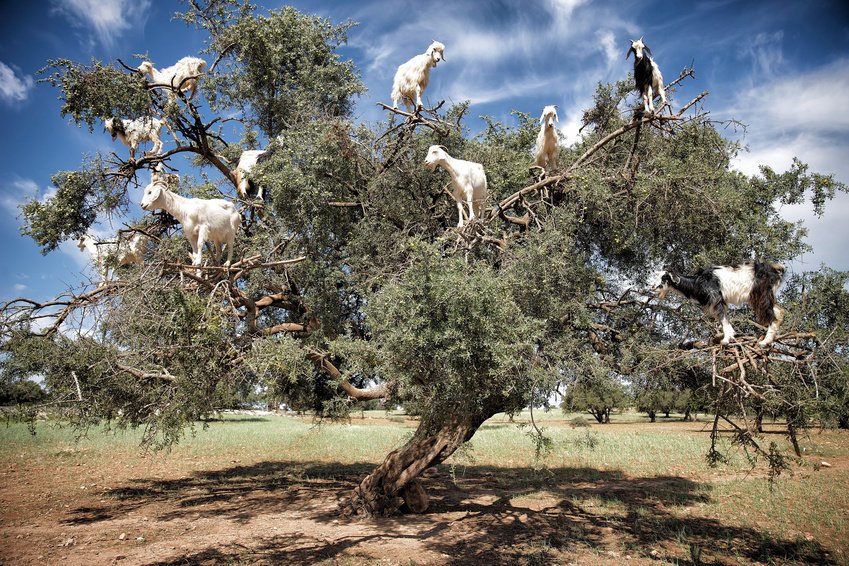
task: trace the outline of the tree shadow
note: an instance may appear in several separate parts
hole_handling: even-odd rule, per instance
[[[659,558],[688,564],[687,545],[703,549],[702,564],[719,564],[737,560],[774,563],[834,564],[826,549],[816,542],[776,539],[757,529],[724,524],[720,519],[692,515],[683,508],[710,502],[710,485],[675,476],[632,477],[620,471],[589,468],[561,468],[537,472],[523,468],[476,466],[452,469],[442,465],[437,477],[424,480],[432,503],[427,513],[353,522],[339,516],[334,501],[355,487],[374,467],[372,463],[350,464],[311,462],[266,461],[255,464],[200,472],[176,480],[138,479],[108,492],[104,506],[75,508],[64,523],[79,525],[123,518],[142,507],[158,521],[214,519],[246,524],[263,516],[296,515],[322,529],[304,529],[301,522],[297,532],[267,533],[253,539],[250,547],[233,544],[191,550],[155,564],[196,564],[247,562],[303,564],[353,556],[369,556],[375,545],[408,539],[463,564],[555,563],[574,553],[626,552],[645,557],[654,548]]]

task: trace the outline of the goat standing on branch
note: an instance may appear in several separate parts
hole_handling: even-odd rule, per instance
[[[536,154],[534,165],[548,170],[556,168],[558,164],[559,150],[557,134],[555,123],[559,121],[557,113],[557,105],[549,105],[544,107],[540,120],[541,128],[536,141]]]
[[[101,242],[95,239],[88,233],[78,240],[78,246],[81,251],[87,251],[103,282],[107,281],[110,263],[114,263],[115,267],[133,264],[143,265],[144,261],[144,251],[148,238],[143,234],[136,232],[127,239],[122,240],[119,236],[118,242]]]
[[[417,55],[399,67],[394,77],[392,90],[393,108],[397,108],[399,100],[403,101],[408,111],[412,112],[423,107],[421,96],[428,84],[430,69],[436,66],[439,61],[444,61],[444,45],[437,41],[433,41],[424,54]]]
[[[175,64],[164,69],[158,70],[154,68],[152,63],[147,61],[141,63],[137,70],[144,75],[150,75],[153,85],[160,87],[166,86],[171,88],[172,93],[178,90],[183,92],[190,91],[188,98],[190,101],[195,95],[198,84],[198,76],[202,74],[206,66],[206,61],[196,57],[184,57]]]
[[[184,235],[191,245],[193,265],[200,266],[202,259],[202,248],[207,241],[211,243],[215,260],[220,262],[222,247],[226,244],[228,255],[225,265],[229,266],[232,259],[235,236],[241,223],[241,217],[231,202],[221,199],[186,198],[172,192],[161,182],[154,182],[145,187],[143,197],[140,205],[143,210],[150,211],[157,209],[165,210],[181,223]]]
[[[250,177],[251,172],[258,162],[263,161],[262,157],[266,154],[267,150],[245,150],[240,156],[237,166],[234,171],[234,175],[237,183],[237,193],[244,199],[249,198],[250,193],[255,192],[257,200],[263,200],[263,188],[257,185]]]
[[[651,51],[643,42],[642,36],[639,40],[631,40],[631,46],[626,56],[626,60],[633,51],[635,57],[634,70],[635,90],[640,92],[643,102],[644,112],[654,114],[655,112],[653,102],[654,96],[660,96],[662,102],[661,109],[667,104],[663,82],[663,78],[658,66],[651,57]]]
[[[482,164],[452,158],[447,152],[445,146],[435,145],[429,148],[424,164],[433,172],[437,166],[441,166],[450,174],[453,188],[452,196],[456,202],[459,216],[458,225],[461,229],[464,225],[463,210],[463,203],[468,204],[469,220],[480,217],[484,202],[487,196],[487,180]]]
[[[723,334],[721,344],[727,345],[736,333],[728,320],[727,309],[728,305],[750,304],[755,313],[756,322],[768,328],[764,339],[758,342],[759,347],[766,347],[774,341],[779,327],[784,317],[784,310],[775,303],[775,295],[780,284],[785,269],[781,264],[754,262],[747,262],[743,264],[727,266],[714,266],[703,269],[691,276],[683,275],[673,269],[669,269],[661,276],[661,284],[655,289],[660,299],[664,299],[669,290],[674,290],[689,299],[693,299],[722,322]]]
[[[162,145],[159,134],[163,124],[162,120],[151,117],[144,117],[132,120],[114,118],[109,118],[104,120],[104,127],[111,134],[113,141],[117,138],[130,148],[130,155],[134,160],[136,149],[141,142],[150,141],[154,143],[151,153],[155,155],[161,151]]]

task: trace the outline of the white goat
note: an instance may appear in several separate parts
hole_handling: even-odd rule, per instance
[[[132,264],[142,265],[144,261],[144,251],[148,238],[143,234],[136,232],[127,239],[120,239],[116,242],[100,242],[87,234],[78,240],[78,246],[81,251],[87,251],[103,281],[108,280],[109,268],[111,263],[117,267]]]
[[[554,123],[559,121],[557,113],[557,105],[549,105],[544,107],[540,120],[541,128],[536,141],[536,154],[534,165],[548,169],[553,169],[557,167],[559,154],[557,131]]]
[[[487,196],[487,181],[483,166],[481,164],[453,158],[447,152],[444,146],[434,145],[429,148],[424,164],[433,172],[439,165],[450,174],[453,187],[452,196],[456,202],[459,216],[458,227],[463,227],[464,223],[463,210],[464,201],[468,206],[469,220],[480,217],[484,202]]]
[[[661,108],[667,104],[663,83],[663,78],[658,66],[651,57],[651,50],[643,42],[642,36],[639,40],[631,40],[631,46],[626,56],[626,60],[633,51],[635,57],[634,68],[635,89],[640,93],[643,101],[644,111],[654,114],[653,98],[660,95],[662,101]]]
[[[229,265],[232,259],[234,240],[242,219],[231,202],[221,199],[186,198],[171,192],[162,182],[149,184],[145,188],[140,207],[146,211],[161,209],[166,211],[182,224],[184,235],[191,245],[193,265],[201,265],[203,245],[210,241],[215,260],[220,262],[222,246],[227,245],[228,256],[225,265]]]
[[[714,266],[700,270],[691,276],[684,275],[669,267],[662,276],[660,285],[655,289],[660,299],[664,299],[669,290],[675,291],[687,298],[695,300],[705,309],[720,320],[723,330],[722,344],[726,346],[736,334],[727,317],[727,306],[748,303],[754,311],[757,322],[768,328],[764,339],[757,343],[763,348],[773,342],[785,314],[783,309],[775,303],[775,295],[780,284],[785,270],[783,265],[775,263],[747,262],[740,265]]]
[[[417,55],[405,63],[399,66],[394,77],[392,90],[393,108],[397,108],[398,102],[401,99],[411,113],[415,102],[415,108],[423,107],[421,96],[428,84],[431,67],[435,67],[439,61],[444,61],[444,45],[437,41],[433,41],[424,54]]]
[[[251,187],[255,185],[249,177],[249,175],[262,156],[266,153],[267,150],[245,150],[241,155],[234,173],[237,181],[237,192],[243,198],[247,200]],[[258,200],[263,200],[263,187],[256,185],[255,188]]]
[[[150,76],[153,84],[170,86],[172,93],[178,90],[185,92],[190,90],[189,100],[194,98],[198,85],[198,78],[204,71],[207,64],[205,60],[195,57],[184,57],[175,64],[169,67],[158,70],[154,68],[152,63],[147,61],[141,63],[138,68],[141,73]]]
[[[105,129],[111,134],[113,141],[117,138],[130,148],[130,154],[131,158],[135,158],[135,152],[138,146],[141,142],[150,141],[154,143],[151,153],[158,154],[162,147],[162,143],[159,136],[160,131],[163,125],[163,121],[152,117],[144,117],[133,120],[113,118],[109,118],[104,121]]]

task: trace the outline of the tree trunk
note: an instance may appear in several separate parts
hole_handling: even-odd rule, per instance
[[[648,411],[648,415],[652,423],[656,422],[656,415],[655,411]]]
[[[590,409],[588,412],[594,417],[599,424],[604,424],[604,412],[599,410],[599,411],[594,410]]]
[[[457,417],[434,432],[425,431],[422,424],[411,439],[401,448],[388,454],[383,463],[376,468],[347,496],[340,501],[340,510],[347,516],[386,516],[396,513],[406,502],[407,510],[419,513],[427,509],[428,497],[421,483],[416,479],[421,472],[446,460],[465,442],[469,440],[483,422],[497,411],[484,415]]]
[[[754,427],[757,432],[762,433],[763,431],[763,426],[764,410],[763,405],[759,404],[756,407],[754,423]]]

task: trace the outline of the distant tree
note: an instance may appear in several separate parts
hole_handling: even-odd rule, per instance
[[[599,379],[583,379],[567,387],[561,406],[562,410],[566,413],[586,411],[594,417],[599,424],[610,423],[610,415],[612,411],[626,409],[630,404],[632,399],[624,385],[614,378],[607,377]]]
[[[44,401],[46,397],[45,391],[35,382],[28,379],[17,381],[0,381],[0,406],[11,405],[26,405],[38,403]]]
[[[700,390],[716,415],[735,425],[746,446],[767,453],[735,418],[741,401],[756,395],[782,406],[792,427],[823,413],[811,383],[815,376],[835,376],[845,365],[846,349],[834,343],[819,314],[797,317],[791,309],[773,351],[753,347],[757,331],[746,311],[733,319],[741,340],[727,349],[702,341],[712,324],[696,306],[657,302],[645,289],[651,273],[665,262],[694,267],[758,256],[783,262],[807,250],[803,228],[781,218],[778,207],[811,199],[818,214],[841,185],[797,163],[784,174],[766,168],[751,178],[729,168],[738,146],[726,140],[701,108],[707,93],[653,116],[629,109],[630,82],[602,85],[584,118],[583,139],[560,152],[563,168],[532,178],[528,172],[537,126],[529,114],[517,113],[510,125],[488,118],[486,130],[471,138],[463,125],[468,103],[416,113],[389,112],[385,123],[354,124],[350,111],[362,86],[351,63],[336,53],[349,28],[287,8],[260,13],[239,0],[192,0],[181,19],[207,32],[208,72],[194,101],[148,88],[137,72],[116,64],[52,61],[45,80],[59,89],[63,116],[88,127],[107,117],[151,113],[165,120],[174,136],[162,153],[125,161],[116,154],[87,156],[78,170],[56,173],[54,197],[25,205],[23,230],[47,252],[85,232],[97,219],[125,213],[153,166],[182,167],[178,193],[236,200],[234,167],[241,150],[269,147],[268,159],[253,169],[254,180],[265,188],[265,202],[240,202],[245,216],[231,268],[186,266],[187,245],[174,222],[165,214],[147,214],[133,226],[155,237],[142,267],[128,266],[117,280],[71,290],[50,303],[17,299],[2,305],[2,357],[9,376],[41,375],[62,417],[83,428],[111,418],[118,427],[145,425],[147,444],[164,447],[179,439],[186,427],[256,385],[297,411],[312,410],[320,418],[346,418],[357,403],[380,399],[414,409],[421,416],[415,433],[370,473],[343,501],[341,512],[373,515],[394,513],[423,470],[446,460],[494,413],[513,413],[569,384],[575,398],[595,394],[582,380],[597,379],[604,397],[602,420],[623,399],[611,375],[628,379],[678,368],[674,375],[701,376]],[[491,194],[484,217],[457,230],[455,204],[445,193],[446,174],[425,170],[422,159],[431,144],[445,145],[450,154],[484,164]],[[693,76],[688,69],[669,86],[673,100],[675,85]],[[833,398],[837,407],[839,378],[833,377]]]

